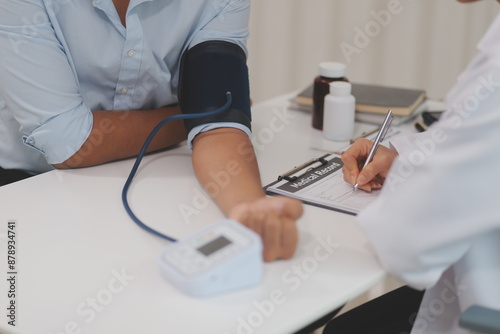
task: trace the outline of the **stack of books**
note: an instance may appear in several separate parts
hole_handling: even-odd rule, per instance
[[[426,93],[424,90],[416,89],[400,88],[368,84],[352,83],[352,94],[356,100],[356,121],[375,124],[381,124],[388,110],[391,109],[395,117],[393,124],[395,125],[403,123],[415,117],[422,112],[426,110]],[[310,85],[299,93],[292,102],[291,108],[307,111],[312,111],[313,99],[313,85]]]

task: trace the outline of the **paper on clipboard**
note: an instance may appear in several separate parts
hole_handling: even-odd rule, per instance
[[[343,177],[342,168],[343,164],[339,155],[332,154],[323,157],[326,162],[319,167],[311,168],[306,167],[300,172],[300,176],[296,177],[291,181],[285,179],[272,183],[266,187],[266,191],[270,194],[277,194],[295,198],[309,204],[315,205],[351,214],[356,214],[371,203],[378,195],[379,191],[376,190],[370,193],[363,191],[358,191],[354,192],[352,186],[344,181]]]

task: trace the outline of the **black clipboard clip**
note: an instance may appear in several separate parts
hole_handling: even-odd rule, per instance
[[[327,154],[321,157],[312,159],[300,165],[295,167],[291,170],[285,173],[278,176],[278,181],[285,180],[291,182],[296,180],[308,172],[322,166],[326,165],[329,162],[325,158],[331,154]],[[302,174],[298,172],[303,171]]]

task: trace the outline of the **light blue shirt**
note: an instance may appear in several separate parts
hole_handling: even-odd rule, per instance
[[[0,167],[21,169],[36,173],[52,169],[51,164],[61,163],[77,152],[89,136],[93,123],[92,110],[133,110],[157,108],[176,103],[180,58],[186,49],[207,40],[221,40],[235,43],[246,51],[250,0],[131,0],[126,18],[126,29],[122,24],[111,0],[11,0],[0,2]],[[249,133],[249,129],[237,124],[219,123],[196,127],[189,135],[190,140],[200,131],[222,126],[236,126]]]

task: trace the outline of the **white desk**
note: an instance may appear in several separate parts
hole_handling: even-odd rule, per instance
[[[51,172],[0,188],[0,233],[4,233],[0,246],[2,277],[0,285],[0,324],[6,324],[6,244],[5,233],[8,221],[14,219],[17,223],[17,247],[16,326],[25,333],[118,333],[122,334],[187,333],[289,333],[301,328],[365,291],[383,279],[385,274],[376,261],[352,216],[306,205],[304,217],[299,222],[300,242],[294,259],[266,264],[262,285],[241,291],[204,299],[188,297],[174,288],[161,276],[155,258],[168,243],[142,230],[131,221],[121,203],[121,189],[134,161],[128,160],[85,169]],[[185,236],[223,216],[204,194],[193,175],[189,151],[183,147],[145,157],[131,188],[129,197],[132,208],[145,223],[175,237]],[[254,140],[264,183],[272,182],[277,175],[310,158],[323,154],[312,147],[330,146],[337,150],[346,143],[324,143],[319,131],[312,129],[309,114],[286,110],[286,97],[281,97],[253,107]],[[195,212],[188,218],[182,215],[180,209],[189,207]],[[122,271],[129,277],[117,278]],[[356,131],[364,131],[361,124]]]

